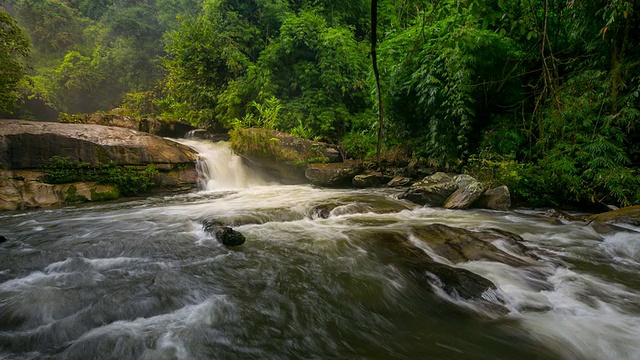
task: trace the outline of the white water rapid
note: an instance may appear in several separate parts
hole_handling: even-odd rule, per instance
[[[456,360],[495,359],[640,360],[640,229],[631,227],[602,234],[586,223],[557,221],[542,216],[543,211],[523,210],[509,211],[455,210],[421,207],[396,199],[400,189],[335,189],[269,184],[241,164],[225,143],[183,141],[201,153],[202,191],[119,203],[0,213],[0,234],[8,240],[0,245],[0,359],[451,359]],[[512,233],[516,243],[501,235],[484,239],[503,251],[502,257],[456,262],[447,259],[419,230],[437,224],[487,234]],[[457,271],[469,271],[491,281],[497,289],[483,292],[478,299],[467,300],[442,286],[448,279],[423,272],[416,250]],[[248,239],[242,247],[226,248],[202,228],[203,220],[216,220],[232,227]]]
[[[199,153],[200,158],[197,163],[197,169],[199,177],[199,189],[212,191],[219,190],[239,189],[268,184],[262,177],[243,164],[242,158],[234,153],[227,142],[218,142],[214,143],[205,141],[183,139],[178,142],[191,147]]]

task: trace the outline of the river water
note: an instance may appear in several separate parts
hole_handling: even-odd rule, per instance
[[[0,214],[0,233],[9,240],[0,245],[0,359],[640,359],[640,237],[636,229],[602,235],[583,223],[558,223],[545,218],[535,211],[457,211],[418,207],[397,199],[397,189],[343,190],[269,184],[244,166],[225,144],[188,143],[202,153],[202,191],[172,196],[159,196],[127,202]],[[380,233],[391,231],[411,238],[410,226],[437,223],[472,230],[495,228],[519,234],[538,260],[530,266],[516,267],[493,261],[473,261],[455,264],[493,281],[498,290],[483,301],[499,303],[507,311],[493,312],[471,301],[454,298],[410,274],[401,266],[402,259],[368,241]],[[215,219],[231,225],[247,237],[246,245],[227,249],[202,229],[201,220]],[[330,213],[319,217],[318,205],[332,204]]]

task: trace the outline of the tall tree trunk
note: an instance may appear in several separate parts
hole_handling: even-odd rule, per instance
[[[378,130],[377,153],[377,162],[380,167],[381,164],[380,158],[381,154],[381,147],[383,135],[383,107],[381,90],[380,79],[377,63],[376,44],[377,46],[377,0],[371,0],[371,54],[373,67],[376,83],[378,98],[378,103],[379,125]]]

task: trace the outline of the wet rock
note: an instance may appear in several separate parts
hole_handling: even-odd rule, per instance
[[[364,167],[361,161],[352,160],[348,160],[340,163],[320,164],[310,164],[305,172],[305,176],[312,184],[322,186],[333,187],[352,185],[352,179],[357,175],[361,174],[364,169]]]
[[[602,224],[606,223],[621,224],[627,224],[635,226],[640,226],[640,204],[639,205],[626,207],[620,209],[598,214],[590,216],[586,220]]]
[[[486,191],[479,197],[475,204],[476,207],[494,210],[507,211],[511,206],[511,200],[510,193],[508,187],[503,185]]]
[[[409,185],[411,183],[411,179],[407,177],[396,176],[386,184],[389,187],[401,187]]]
[[[432,206],[442,206],[445,200],[458,189],[458,187],[451,177],[446,174],[440,172],[433,175],[425,177],[422,181],[414,184],[407,190],[398,197],[401,199],[405,199],[421,205]]]
[[[472,178],[470,178],[474,180],[467,181],[466,179],[458,183],[463,186],[460,187],[452,194],[446,199],[443,206],[448,209],[465,209],[469,207],[477,200],[478,200],[484,191],[483,185],[479,182]]]
[[[553,209],[548,209],[544,214],[544,216],[551,218],[556,219],[574,222],[584,222],[585,220],[584,218],[577,216],[575,216],[561,210]]]
[[[400,265],[413,273],[422,283],[437,287],[443,290],[451,297],[472,300],[482,299],[482,295],[487,291],[496,289],[496,286],[489,280],[468,270],[454,267],[434,261],[426,252],[412,244],[409,240],[404,238],[400,234],[386,233],[381,233],[376,236],[375,240],[380,247],[396,256],[400,256]]]
[[[8,239],[2,235],[0,235],[0,244],[5,242],[9,240]]]
[[[441,224],[432,224],[419,227],[412,228],[414,235],[426,243],[437,254],[454,263],[460,263],[469,261],[486,260],[494,261],[503,263],[513,266],[520,266],[527,265],[527,262],[504,252],[493,245],[484,239],[503,239],[508,242],[516,242],[521,239],[514,234],[508,236],[497,231],[491,232],[474,232],[466,229],[456,228]],[[525,251],[526,247],[521,249]]]
[[[207,220],[203,222],[203,226],[204,230],[214,236],[221,243],[226,246],[232,247],[239,246],[244,244],[246,240],[243,234],[235,230],[230,227],[222,225],[223,224],[215,220]]]
[[[370,172],[372,173],[357,175],[353,177],[352,183],[355,187],[360,188],[364,188],[381,186],[384,182],[385,178],[380,172]]]
[[[319,219],[317,218],[326,219],[330,217],[331,211],[337,207],[337,204],[321,204],[323,205],[318,205],[313,207],[311,210],[311,218],[314,219]]]

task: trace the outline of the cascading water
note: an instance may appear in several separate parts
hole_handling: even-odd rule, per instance
[[[224,190],[245,188],[267,184],[267,182],[259,175],[243,164],[242,159],[231,150],[228,142],[210,142],[190,139],[188,140],[180,140],[181,143],[191,147],[198,151],[200,157],[197,162],[196,166],[199,177],[199,189],[212,191],[215,190]]]
[[[0,246],[0,359],[298,359],[302,358],[365,359],[640,359],[640,237],[635,227],[602,235],[585,223],[555,223],[533,211],[457,211],[418,207],[396,199],[396,189],[346,190],[266,184],[243,167],[225,144],[190,143],[209,164],[207,187],[199,192],[121,203],[0,214],[0,234],[9,239]],[[499,236],[490,243],[515,260],[512,264],[488,258],[456,263],[436,255],[436,246],[420,240],[415,229],[434,224],[476,231],[506,231],[522,236],[527,253]],[[468,270],[494,282],[498,290],[484,293],[480,302],[456,297],[427,282],[430,278],[414,271],[413,252],[393,252],[392,239],[400,239],[453,268]],[[227,249],[201,228],[205,218],[227,223],[247,237],[245,246]]]

